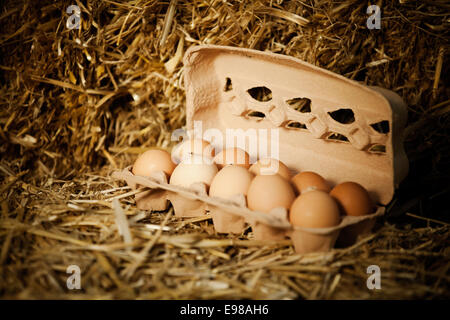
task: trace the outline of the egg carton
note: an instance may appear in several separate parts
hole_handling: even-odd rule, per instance
[[[252,211],[246,208],[244,196],[238,196],[233,201],[216,199],[207,196],[207,185],[196,184],[187,189],[167,184],[167,177],[161,173],[150,178],[133,176],[129,168],[114,174],[115,178],[125,179],[130,186],[142,185],[150,188],[144,193],[135,194],[137,206],[142,209],[164,210],[171,201],[177,216],[198,216],[210,211],[216,232],[241,233],[247,224],[251,226],[256,239],[292,239],[297,252],[325,251],[333,247],[338,236],[345,243],[352,243],[359,234],[370,232],[377,217],[384,214],[384,206],[391,201],[396,188],[408,173],[408,162],[403,146],[403,131],[407,118],[406,106],[398,95],[391,91],[377,87],[370,87],[292,57],[272,53],[233,47],[204,45],[191,47],[184,56],[184,80],[186,92],[186,130],[197,133],[196,122],[202,124],[202,131],[213,128],[227,138],[227,130],[241,130],[245,138],[236,145],[250,153],[251,161],[262,157],[264,150],[254,150],[245,145],[251,138],[244,133],[254,130],[258,149],[263,141],[269,150],[278,150],[276,157],[288,166],[293,172],[312,171],[322,175],[332,186],[347,181],[354,181],[365,187],[377,205],[375,212],[363,217],[344,217],[340,224],[334,228],[314,229],[294,227],[288,222],[286,209],[274,209],[270,214]],[[218,151],[222,149],[224,141],[211,140],[211,145]],[[273,140],[266,132],[276,128],[277,139]]]
[[[112,178],[124,180],[134,189],[141,187],[148,187],[146,191],[136,194],[136,200],[138,208],[144,210],[164,210],[168,208],[167,201],[171,201],[176,217],[196,217],[211,213],[214,227],[217,233],[241,234],[249,224],[252,228],[255,240],[280,240],[291,239],[297,253],[302,253],[326,251],[333,247],[339,235],[345,239],[354,239],[358,236],[370,232],[376,218],[384,214],[384,207],[379,206],[375,212],[368,215],[357,217],[345,216],[337,226],[328,228],[304,228],[291,225],[288,220],[288,211],[284,208],[276,208],[267,213],[253,211],[247,208],[244,195],[238,195],[232,199],[225,199],[207,196],[207,186],[203,183],[196,183],[187,188],[169,184],[166,175],[162,172],[155,173],[150,177],[136,176],[131,171],[130,167],[112,174]]]

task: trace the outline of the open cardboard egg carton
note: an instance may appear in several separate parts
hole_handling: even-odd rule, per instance
[[[255,238],[275,240],[290,238],[298,253],[326,251],[334,246],[339,235],[344,240],[371,231],[377,217],[384,214],[384,206],[391,201],[396,187],[408,172],[408,161],[403,148],[403,131],[407,115],[406,106],[398,95],[388,90],[377,87],[368,87],[333,73],[288,56],[254,50],[230,47],[204,45],[190,48],[184,58],[187,130],[195,131],[194,123],[200,123],[203,130],[211,129],[218,130],[225,139],[231,139],[250,154],[252,162],[266,151],[251,147],[264,145],[277,153],[273,156],[285,163],[293,172],[312,171],[318,173],[333,185],[348,181],[354,181],[365,187],[377,206],[376,211],[369,215],[357,217],[345,216],[339,225],[331,228],[302,228],[289,224],[286,208],[275,208],[270,214],[248,210],[243,194],[231,200],[209,197],[206,184],[198,183],[187,189],[169,184],[163,171],[150,177],[134,176],[129,167],[120,172],[114,172],[113,177],[124,180],[133,188],[144,186],[150,189],[135,195],[138,208],[145,210],[164,210],[168,208],[168,200],[172,203],[176,216],[200,216],[210,212],[216,232],[241,234],[248,223],[252,228]],[[231,141],[210,141],[213,147],[221,149]]]

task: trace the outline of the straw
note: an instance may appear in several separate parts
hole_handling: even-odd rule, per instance
[[[81,9],[80,29],[67,29],[67,1],[45,1],[6,0],[0,14],[0,139],[0,297],[15,299],[400,299],[449,298],[449,222],[447,213],[438,209],[449,181],[449,134],[448,47],[449,43],[448,6],[442,2],[381,1],[381,30],[367,28],[367,4],[353,0],[331,1],[188,1],[184,0],[74,1]],[[238,236],[215,234],[211,218],[179,219],[166,212],[143,212],[135,207],[134,192],[122,182],[111,178],[111,173],[131,165],[139,153],[153,147],[172,149],[172,130],[184,127],[186,119],[181,56],[191,46],[198,44],[230,45],[289,55],[369,85],[385,87],[398,93],[408,105],[409,115],[406,146],[411,165],[410,184],[401,186],[395,199],[417,200],[418,205],[406,209],[401,219],[391,220],[388,211],[372,234],[348,248],[335,248],[331,252],[297,255],[289,241],[276,243],[255,240],[250,229]],[[82,290],[68,290],[66,268],[77,264],[81,270]],[[382,290],[367,289],[367,267],[380,266]]]

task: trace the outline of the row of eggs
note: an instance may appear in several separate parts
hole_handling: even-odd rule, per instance
[[[226,148],[217,155],[207,140],[193,139],[182,143],[174,151],[174,158],[180,163],[176,165],[172,160],[172,155],[164,150],[154,149],[146,151],[139,156],[132,167],[132,174],[142,176],[151,176],[154,172],[163,171],[169,179],[170,184],[189,188],[192,184],[200,182],[205,184],[209,189],[209,196],[230,199],[237,195],[242,194],[246,197],[247,207],[251,210],[268,213],[275,208],[284,207],[289,213],[289,220],[292,225],[309,228],[325,228],[339,225],[343,215],[360,216],[373,212],[374,204],[365,188],[354,182],[347,182],[341,183],[331,188],[328,182],[319,174],[309,171],[304,171],[292,176],[291,172],[288,167],[279,160],[271,159],[261,159],[250,166],[250,158],[247,152],[239,148]]]

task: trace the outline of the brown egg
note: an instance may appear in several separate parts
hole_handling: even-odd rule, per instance
[[[132,168],[132,172],[134,175],[145,176],[149,176],[153,173],[159,171],[164,171],[169,178],[176,166],[172,161],[170,153],[164,150],[153,149],[143,152],[137,159],[134,164]]]
[[[255,177],[250,185],[247,195],[248,209],[269,213],[273,208],[282,207],[288,210],[295,198],[295,194],[291,185],[288,181],[277,174],[271,175],[259,175]]]
[[[266,158],[259,160],[250,167],[250,171],[256,175],[269,175],[278,174],[284,178],[290,180],[291,174],[290,169],[282,162],[278,160],[270,158]]]
[[[210,163],[202,162],[203,158],[199,155],[192,155],[192,161],[182,162],[176,166],[171,176],[170,180],[170,184],[176,185],[188,188],[194,183],[201,182],[205,184],[209,187],[215,175],[217,174],[218,170],[214,163]]]
[[[354,182],[344,182],[336,186],[331,190],[330,194],[337,202],[343,214],[351,216],[359,216],[368,214],[372,212],[373,208],[373,203],[366,189],[359,184]]]
[[[246,195],[254,175],[247,170],[243,167],[236,165],[229,165],[220,170],[215,176],[211,183],[209,195],[213,197],[230,198],[236,195],[241,194]]]
[[[324,228],[336,226],[340,223],[340,214],[338,206],[336,202],[328,193],[318,190],[314,190],[302,194],[295,199],[290,209],[290,214],[289,218],[292,225],[308,228]]]
[[[186,160],[192,155],[201,155],[206,158],[214,157],[215,153],[214,149],[208,141],[200,139],[192,139],[183,141],[180,145],[176,146],[173,151],[174,158],[179,161]]]
[[[248,153],[242,149],[233,147],[234,148],[228,148],[223,150],[215,156],[214,161],[218,167],[220,169],[226,165],[232,164],[236,165],[241,166],[247,169],[250,167],[250,158]]]
[[[292,182],[298,193],[302,193],[313,190],[320,190],[328,193],[331,189],[329,185],[323,177],[313,172],[307,171],[299,173],[292,178]]]

